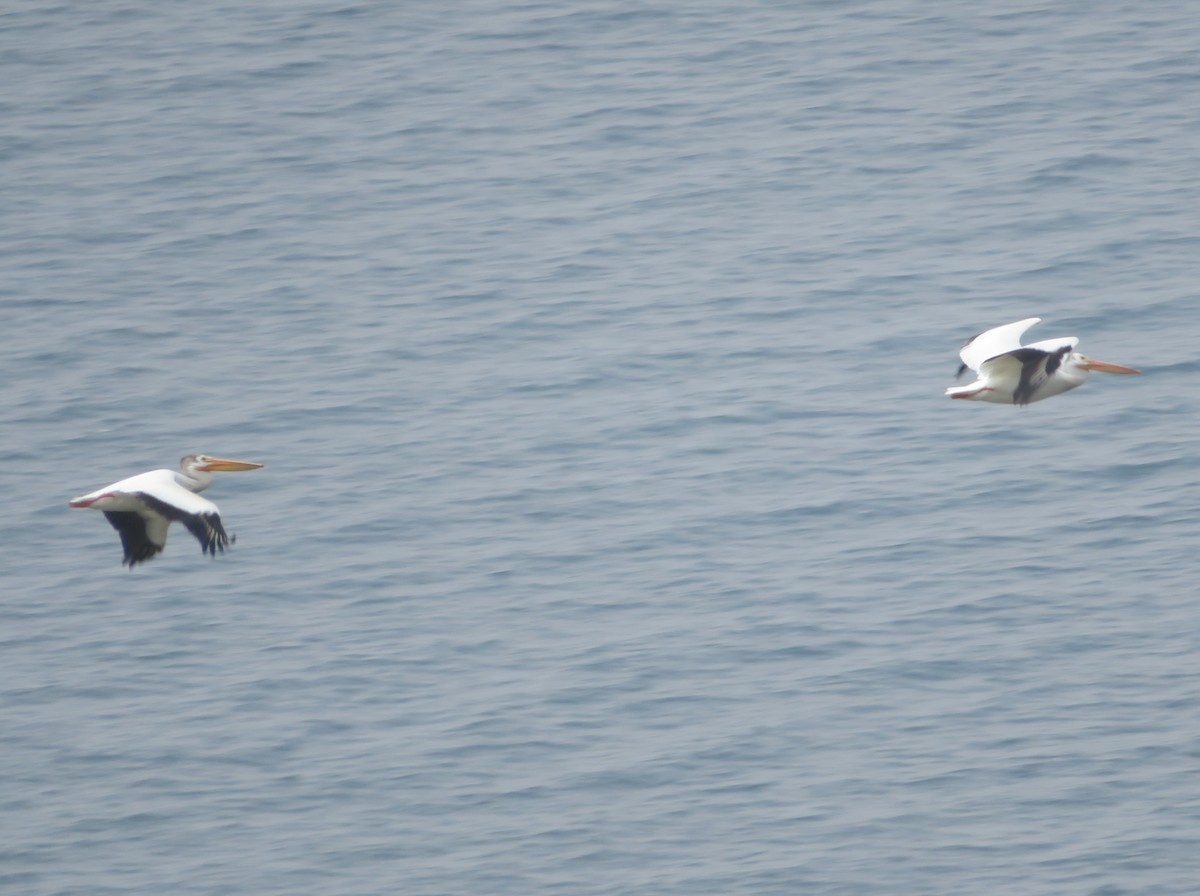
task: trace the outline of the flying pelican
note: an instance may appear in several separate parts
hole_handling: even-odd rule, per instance
[[[224,530],[217,505],[197,494],[210,486],[215,471],[242,471],[262,468],[264,464],[219,458],[201,454],[189,454],[180,459],[180,472],[159,469],[133,476],[69,501],[69,507],[102,509],[109,522],[119,533],[124,550],[124,563],[132,569],[135,564],[151,559],[164,549],[169,523],[181,521],[201,543],[203,553],[214,555],[233,541]]]
[[[1073,350],[1079,341],[1077,337],[1062,337],[1021,346],[1021,335],[1042,319],[1034,317],[988,330],[967,341],[960,350],[961,364],[958,375],[970,369],[976,372],[978,380],[966,386],[948,388],[944,394],[952,398],[1023,405],[1057,395],[1083,385],[1091,371],[1121,374],[1139,374],[1137,369],[1091,358]]]

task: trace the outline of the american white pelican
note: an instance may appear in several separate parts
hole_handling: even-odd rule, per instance
[[[233,541],[224,530],[217,505],[196,494],[210,486],[215,471],[241,471],[261,468],[264,464],[219,458],[201,454],[189,454],[180,459],[180,472],[159,469],[133,476],[69,501],[69,506],[77,508],[91,507],[103,511],[109,522],[119,533],[124,550],[124,563],[132,569],[134,565],[152,558],[164,549],[169,523],[181,521],[201,543],[203,553],[216,554]]]
[[[1023,405],[1057,395],[1083,385],[1091,371],[1121,374],[1139,374],[1137,369],[1091,358],[1073,350],[1079,341],[1077,337],[1062,337],[1022,346],[1020,340],[1024,332],[1042,319],[1034,317],[988,330],[967,341],[959,352],[962,362],[958,372],[959,377],[969,368],[977,373],[977,380],[966,386],[948,388],[945,394],[951,398]]]

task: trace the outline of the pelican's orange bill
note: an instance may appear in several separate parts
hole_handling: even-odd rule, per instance
[[[206,472],[224,471],[243,471],[257,469],[264,467],[264,464],[260,463],[228,459],[209,457],[203,466],[197,468]]]
[[[1130,367],[1100,360],[1089,358],[1085,365],[1088,370],[1117,374],[1140,374],[1141,371]]]

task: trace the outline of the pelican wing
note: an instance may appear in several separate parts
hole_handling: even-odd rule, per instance
[[[104,515],[109,522],[119,533],[124,551],[123,562],[132,569],[135,564],[149,560],[162,551],[165,545],[169,520],[156,515],[144,516],[136,511],[104,511]]]
[[[963,365],[959,372],[967,368],[979,372],[986,361],[1022,348],[1020,340],[1024,333],[1042,319],[1035,317],[994,328],[979,334],[966,342],[959,352]]]
[[[219,551],[223,551],[231,541],[223,527],[217,506],[212,502],[184,489],[180,489],[192,499],[186,506],[181,506],[173,500],[165,500],[154,495],[146,493],[139,495],[153,514],[167,521],[178,521],[183,523],[202,545],[202,553],[214,555]]]

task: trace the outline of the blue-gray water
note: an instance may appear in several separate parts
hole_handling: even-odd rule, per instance
[[[42,4],[25,0],[0,13],[0,337],[3,596],[0,600],[0,891],[16,894],[514,894],[1194,894],[1200,873],[1200,609],[1198,605],[1200,141],[1200,10],[1192,3],[749,2],[147,3]],[[105,519],[65,500],[193,450],[265,461],[262,472],[220,475],[212,490],[238,545],[214,561],[178,526],[163,556],[130,573]],[[983,328],[1033,315],[1046,319],[1030,336],[1080,335],[1085,352],[1145,369],[1022,409],[946,401],[961,341]]]

